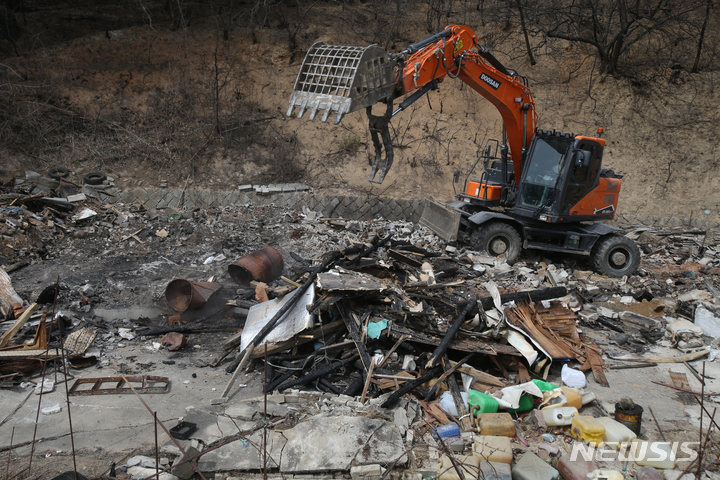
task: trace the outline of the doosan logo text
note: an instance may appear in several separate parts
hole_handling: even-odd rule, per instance
[[[500,87],[501,83],[500,81],[493,79],[495,78],[490,77],[484,73],[482,73],[480,77],[480,79],[489,85],[494,89],[496,90]]]

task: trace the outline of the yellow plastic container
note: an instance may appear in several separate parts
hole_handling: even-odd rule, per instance
[[[473,479],[478,477],[480,460],[479,458],[471,455],[455,455],[455,459],[459,466],[459,467],[466,479],[470,478]],[[439,480],[460,480],[456,470],[453,465],[448,456],[443,455],[440,461],[440,465],[438,469],[438,474]]]
[[[574,438],[579,441],[584,441],[597,447],[602,446],[605,429],[602,424],[593,417],[580,415],[573,416],[571,427],[571,433]]]
[[[502,436],[511,437],[515,437],[515,424],[510,413],[488,413],[486,414],[478,414],[475,420],[479,435]]]
[[[482,461],[487,461],[503,463],[511,465],[513,461],[513,455],[511,441],[510,437],[502,436],[489,436],[477,435],[474,437],[473,450],[473,455],[477,457]]]
[[[672,445],[667,442],[651,442],[640,440],[635,440],[631,442],[630,453],[635,462],[641,466],[650,466],[659,469],[671,469],[675,468],[676,462],[676,457],[672,450]]]

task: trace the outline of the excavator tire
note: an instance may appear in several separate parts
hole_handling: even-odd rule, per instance
[[[610,277],[622,277],[626,275],[632,275],[637,269],[640,263],[641,253],[639,248],[634,241],[627,237],[615,234],[610,234],[600,239],[593,249],[592,258],[593,264],[597,272]]]
[[[503,256],[507,263],[511,265],[516,262],[519,257],[522,246],[522,240],[517,230],[509,224],[501,222],[491,222],[493,223],[483,224],[474,229],[471,235],[471,243],[474,248],[479,251],[484,251],[494,257]]]

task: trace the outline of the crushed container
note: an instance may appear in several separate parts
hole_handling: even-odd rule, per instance
[[[607,416],[595,419],[604,427],[605,431],[603,436],[603,440],[607,446],[611,447],[620,448],[624,445],[628,444],[637,438],[636,434],[624,425]]]
[[[603,438],[605,430],[602,424],[594,417],[579,415],[573,417],[571,425],[571,433],[574,438],[579,441],[584,441],[597,447],[603,445]]]
[[[560,407],[558,408],[553,408],[541,410],[545,423],[549,426],[566,426],[571,425],[573,416],[578,414],[577,408],[573,407]]]
[[[479,473],[479,467],[480,459],[471,455],[455,455],[454,457],[464,475],[465,479],[474,479],[478,477]],[[439,480],[461,480],[449,457],[445,455],[443,455],[440,460],[440,464],[438,470],[438,476]]]
[[[511,441],[510,437],[502,436],[493,436],[477,435],[474,437],[473,450],[473,455],[477,457],[482,461],[487,461],[512,464],[513,460],[513,455]]]
[[[660,469],[673,469],[676,464],[676,459],[675,454],[672,449],[672,445],[667,442],[650,442],[642,440],[635,440],[631,442],[630,453],[637,464],[641,466],[648,466]]]
[[[498,409],[498,403],[495,398],[485,393],[470,389],[469,394],[468,402],[471,408],[473,415],[488,413],[496,413]]]
[[[515,437],[515,424],[510,413],[489,413],[487,414],[479,414],[475,419],[478,432],[481,435],[500,436]]]
[[[593,461],[583,459],[580,455],[575,460],[571,460],[569,455],[564,455],[558,461],[557,468],[561,476],[565,480],[587,480],[587,474],[597,470],[597,466]]]
[[[587,476],[587,480],[624,480],[624,475],[620,472],[616,470],[597,469],[592,472]]]
[[[559,474],[558,470],[557,470],[546,463],[532,452],[526,452],[512,470],[512,480],[554,480],[558,478]]]

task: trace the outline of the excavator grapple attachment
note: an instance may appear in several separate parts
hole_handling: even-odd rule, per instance
[[[297,77],[289,103],[288,116],[292,116],[295,106],[299,107],[296,117],[301,118],[306,110],[310,110],[310,120],[314,119],[318,111],[322,112],[321,121],[325,122],[331,112],[336,113],[335,124],[339,123],[344,115],[373,105],[391,96],[396,83],[394,63],[383,49],[376,45],[366,47],[336,46],[318,42],[311,46],[304,59]]]

